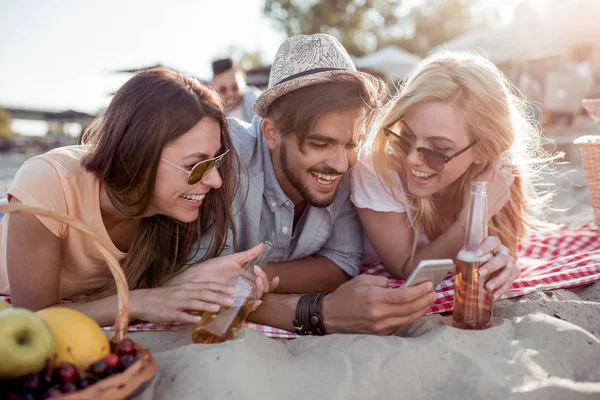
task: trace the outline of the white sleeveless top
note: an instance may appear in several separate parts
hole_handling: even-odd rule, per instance
[[[390,171],[390,176],[395,187],[398,199],[395,198],[382,184],[376,174],[373,162],[372,153],[370,147],[366,146],[359,152],[357,164],[351,169],[351,190],[350,199],[357,208],[366,208],[381,212],[387,212],[406,213],[410,224],[413,226],[413,221],[410,212],[407,212],[407,200],[402,188],[400,180],[395,171]],[[362,264],[370,264],[380,259],[377,255],[365,235],[364,242],[365,257]],[[422,232],[419,237],[418,246],[420,247],[429,243],[429,239]]]

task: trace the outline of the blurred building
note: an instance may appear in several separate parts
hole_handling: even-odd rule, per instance
[[[263,66],[251,69],[246,71],[246,83],[247,85],[256,87],[264,91],[267,89],[271,67],[270,65],[266,66]]]
[[[0,106],[0,108],[6,110],[10,116],[12,120],[35,121],[45,122],[47,125],[47,130],[46,135],[42,136],[18,135],[10,139],[2,139],[0,145],[0,152],[7,151],[15,151],[19,152],[34,151],[45,151],[56,147],[74,144],[76,143],[78,134],[84,131],[94,119],[96,115],[81,112],[73,110],[58,111],[8,106]],[[74,124],[77,128],[74,136],[71,129]]]

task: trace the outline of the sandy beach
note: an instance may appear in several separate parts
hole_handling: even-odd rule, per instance
[[[517,299],[502,300],[495,303],[493,327],[483,331],[463,331],[451,327],[451,316],[430,315],[388,337],[361,335],[334,335],[286,340],[270,339],[257,332],[246,329],[238,340],[218,345],[190,345],[190,332],[135,332],[130,336],[153,350],[160,366],[153,391],[153,399],[354,399],[358,400],[403,398],[410,399],[600,399],[600,282],[577,291],[561,290],[537,293]]]
[[[333,335],[285,340],[271,339],[247,328],[237,340],[218,345],[192,345],[190,331],[150,332],[134,332],[129,335],[152,350],[159,364],[159,371],[153,383],[140,398],[147,399],[355,399],[359,400],[403,398],[410,399],[600,399],[600,282],[581,288],[540,292],[518,298],[496,301],[492,328],[482,331],[464,331],[452,328],[450,315],[429,315],[388,337],[361,335]],[[557,165],[552,181],[557,194],[547,214],[548,221],[575,226],[592,222],[593,216],[584,173],[580,164]],[[7,190],[18,167],[30,155],[14,154],[0,159],[0,191]]]

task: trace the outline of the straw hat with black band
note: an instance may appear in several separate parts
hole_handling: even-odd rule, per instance
[[[357,71],[348,53],[338,40],[332,36],[325,34],[315,34],[313,35],[299,35],[289,38],[281,45],[276,54],[271,69],[268,88],[256,101],[254,105],[254,112],[263,118],[267,115],[269,107],[276,99],[292,91],[315,84],[337,81],[343,81],[354,76],[366,77],[370,81],[374,81],[374,77],[366,73]]]

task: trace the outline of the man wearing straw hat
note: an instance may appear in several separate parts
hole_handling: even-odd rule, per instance
[[[245,250],[265,240],[271,241],[276,247],[275,257],[265,270],[271,280],[278,275],[280,282],[277,293],[264,295],[261,306],[250,316],[250,320],[303,334],[321,334],[335,332],[356,332],[389,334],[423,316],[437,297],[430,282],[406,289],[388,289],[388,278],[363,275],[357,277],[362,258],[363,234],[355,209],[349,199],[350,188],[348,171],[356,161],[357,149],[372,111],[378,107],[385,92],[380,81],[367,74],[357,71],[346,51],[336,39],[327,34],[289,37],[280,47],[273,62],[268,89],[257,100],[253,108],[257,115],[250,125],[230,118],[231,134],[244,174],[232,212],[234,228],[230,239],[235,251]],[[303,296],[294,293],[311,293]]]

